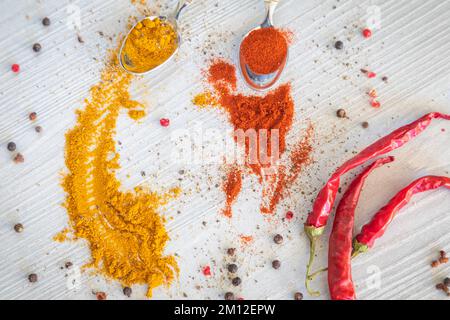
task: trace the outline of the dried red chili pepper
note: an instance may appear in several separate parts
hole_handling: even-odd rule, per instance
[[[434,190],[443,187],[450,189],[450,178],[441,176],[426,176],[416,180],[398,193],[381,209],[375,214],[371,221],[364,226],[359,234],[355,238],[353,245],[354,255],[365,252],[374,245],[374,242],[383,235],[395,216],[404,206],[408,204],[412,197],[416,194],[431,190]]]
[[[352,280],[351,269],[352,247],[352,235],[354,223],[354,216],[361,192],[366,179],[375,169],[381,166],[394,161],[394,157],[386,157],[375,161],[357,177],[353,181],[344,195],[338,206],[336,213],[332,231],[329,240],[328,267],[328,280],[330,295],[333,300],[352,300],[356,299],[355,291]]]
[[[311,269],[314,257],[316,243],[318,239],[323,233],[338,192],[341,177],[349,171],[372,159],[385,154],[402,146],[423,132],[430,124],[433,119],[438,118],[450,120],[450,115],[434,112],[426,115],[415,121],[396,130],[367,147],[357,155],[346,162],[336,170],[318,195],[313,206],[313,210],[309,215],[305,224],[305,231],[310,241],[310,256],[306,276],[307,281],[311,274]]]

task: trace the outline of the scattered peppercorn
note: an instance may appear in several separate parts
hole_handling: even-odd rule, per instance
[[[303,300],[303,294],[299,292],[296,292],[294,295],[294,299],[297,300]]]
[[[96,292],[96,299],[99,300],[106,300],[107,298],[107,296],[105,292]]]
[[[441,290],[447,294],[447,296],[450,296],[450,290],[444,283],[440,283],[436,285],[436,289]]]
[[[381,104],[378,100],[372,100],[371,102],[371,106],[374,108],[378,108],[382,105]]]
[[[16,150],[16,144],[13,142],[9,142],[7,145],[7,149],[12,152]]]
[[[37,274],[33,273],[32,273],[28,275],[28,278],[29,282],[34,283],[38,281],[38,277]]]
[[[36,52],[40,52],[42,48],[41,44],[37,43],[36,42],[33,46],[33,51]]]
[[[241,278],[237,277],[236,277],[232,279],[232,282],[233,286],[239,286],[242,282]]]
[[[369,127],[369,123],[366,121],[361,124],[364,129],[367,129]]]
[[[84,39],[80,36],[82,35],[78,35],[77,38],[79,43],[83,44],[84,43]]]
[[[388,81],[388,77],[387,76],[383,76],[382,79],[383,82],[387,83]]]
[[[225,295],[225,300],[234,300],[234,294],[231,292],[227,292]]]
[[[235,254],[236,249],[234,248],[228,248],[227,250],[227,254],[230,256],[234,256]]]
[[[378,75],[374,72],[367,72],[367,77],[372,79],[373,78],[374,78]]]
[[[448,259],[447,254],[444,250],[440,250],[442,251],[439,251],[439,259],[435,260],[432,263],[431,261],[431,266],[432,268],[436,268],[440,265],[443,264],[448,263]]]
[[[283,237],[279,234],[278,234],[274,236],[274,239],[273,239],[276,244],[281,244],[283,241]]]
[[[207,276],[211,276],[211,270],[210,266],[205,266],[202,270],[203,275]]]
[[[132,289],[129,287],[124,287],[123,290],[124,295],[128,297],[130,297],[132,294]]]
[[[450,287],[450,278],[448,277],[447,276],[444,280],[444,282],[443,282],[445,286]]]
[[[286,219],[289,220],[293,219],[294,215],[295,214],[291,211],[288,211],[286,214]]]
[[[35,112],[31,112],[29,115],[29,119],[32,121],[36,120],[37,118],[37,113]]]
[[[335,44],[335,48],[338,50],[342,50],[344,47],[344,43],[341,41],[337,41]]]
[[[278,260],[274,260],[272,263],[272,267],[275,269],[279,269],[281,266],[281,262]]]
[[[50,19],[47,17],[46,17],[42,20],[42,24],[45,26],[49,26],[51,23]]]
[[[69,261],[68,260],[65,264],[65,268],[68,269],[72,267],[73,265],[73,263]]]
[[[340,118],[346,118],[346,111],[343,109],[338,109],[336,113],[337,117]]]
[[[18,64],[14,64],[11,66],[11,70],[15,73],[18,73],[20,70],[20,65]]]
[[[41,126],[37,126],[36,125],[35,130],[37,133],[41,133],[42,131],[42,127]]]
[[[228,264],[227,269],[230,273],[236,273],[238,269],[238,268],[236,264]]]
[[[444,264],[448,263],[449,259],[446,257],[440,257],[439,259],[439,263],[442,264]]]
[[[170,120],[166,118],[161,118],[160,121],[161,126],[166,127],[168,127],[170,124]]]
[[[18,223],[14,225],[14,228],[15,232],[19,233],[23,232],[24,228],[24,226],[20,223]]]
[[[368,95],[372,98],[377,98],[378,94],[376,90],[375,89],[371,89],[368,93]]]
[[[439,261],[435,261],[437,260],[433,261],[432,260],[431,266],[432,268],[436,268],[440,265]]]
[[[14,157],[13,161],[17,164],[22,163],[24,162],[24,158],[22,154],[20,153],[19,153]]]
[[[444,250],[440,250],[439,255],[440,253],[439,259],[432,261],[431,266],[432,268],[436,268],[437,267],[441,264],[445,264],[448,263],[449,260],[445,251]]]
[[[366,38],[370,38],[372,35],[372,31],[370,29],[366,28],[362,31],[363,36]]]

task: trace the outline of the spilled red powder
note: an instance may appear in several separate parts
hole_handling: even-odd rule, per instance
[[[258,175],[262,175],[261,168],[261,164],[265,164],[266,167],[270,166],[270,159],[262,159],[260,151],[263,147],[267,149],[265,154],[270,158],[277,156],[272,151],[272,130],[277,129],[279,138],[278,151],[279,156],[284,153],[286,147],[285,138],[287,132],[291,129],[294,113],[294,103],[291,96],[291,88],[290,84],[285,84],[263,96],[247,96],[235,93],[237,82],[236,70],[234,66],[223,60],[215,60],[208,70],[208,79],[215,89],[217,102],[228,112],[230,122],[233,124],[235,130],[255,130],[257,134],[263,129],[268,129],[267,138],[263,146],[258,135],[257,142],[257,146],[251,150],[249,138],[245,140],[246,154],[250,156],[250,152],[257,157],[259,161],[247,161],[247,165]],[[236,142],[239,139],[235,137]]]
[[[249,236],[241,235],[240,238],[242,243],[244,244],[248,244],[252,242],[253,240],[253,236]]]
[[[281,157],[286,151],[286,136],[292,126],[295,109],[291,93],[291,85],[287,83],[263,95],[247,95],[237,92],[237,79],[235,67],[223,59],[215,59],[205,73],[209,83],[213,88],[214,101],[227,112],[230,123],[233,125],[235,132],[234,140],[244,148],[246,156],[245,165],[251,172],[259,177],[259,181],[263,186],[263,203],[260,209],[262,213],[269,214],[273,213],[277,205],[283,198],[285,189],[293,183],[303,168],[309,163],[312,147],[310,143],[312,130],[312,125],[308,130],[306,135],[295,147],[288,159],[288,163],[280,164]],[[228,174],[223,189],[226,194],[226,206],[223,212],[228,217],[232,216],[232,206],[242,187],[241,171],[235,166]],[[254,140],[245,135],[244,140],[235,133],[239,132],[256,132]],[[261,136],[261,132],[266,132],[266,136]]]
[[[276,181],[274,183],[270,184],[263,190],[263,194],[270,199],[267,205],[261,207],[261,212],[267,214],[273,213],[277,205],[285,196],[284,190],[290,187],[296,180],[304,167],[311,163],[311,154],[313,150],[311,142],[312,136],[314,129],[311,124],[306,131],[306,133],[302,140],[295,145],[290,156],[290,167],[283,165],[280,166]]]
[[[208,81],[215,84],[216,86],[220,86],[231,87],[231,89],[235,90],[237,85],[237,79],[235,67],[227,62],[218,58],[210,67],[208,71]]]
[[[227,176],[223,186],[223,190],[226,195],[226,205],[222,213],[227,217],[232,217],[232,206],[240,192],[242,187],[242,178],[241,171],[236,165],[230,168],[227,174]]]

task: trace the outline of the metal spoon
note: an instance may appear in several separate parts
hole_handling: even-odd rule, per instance
[[[245,81],[252,89],[259,90],[265,90],[270,88],[277,82],[281,75],[287,62],[288,58],[289,52],[277,71],[269,74],[258,74],[253,72],[245,62],[242,56],[239,53],[239,61],[240,69]],[[273,16],[276,8],[280,0],[265,0],[266,12],[266,17],[262,24],[248,32],[243,38],[244,39],[252,32],[259,29],[264,28],[269,28],[274,26],[273,20]]]
[[[152,16],[146,17],[137,22],[129,31],[127,35],[123,41],[121,47],[119,51],[119,58],[120,66],[126,71],[131,74],[137,75],[141,75],[148,74],[161,68],[169,62],[174,56],[177,52],[182,42],[181,34],[178,25],[178,21],[182,11],[190,4],[194,1],[192,0],[179,0],[177,7],[175,11],[172,15],[166,16]],[[152,20],[157,19],[157,18],[171,25],[177,34],[177,47],[168,59],[167,59],[161,64],[155,67],[145,71],[139,72],[132,71],[129,69],[134,67],[133,63],[127,55],[127,54],[123,52],[124,48],[129,36],[136,26],[143,21],[147,19]]]

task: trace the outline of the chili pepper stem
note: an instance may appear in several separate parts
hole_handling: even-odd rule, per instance
[[[305,284],[307,291],[310,295],[316,297],[320,296],[320,292],[318,291],[313,291],[310,287],[310,283],[313,279],[314,273],[312,276],[311,274],[311,270],[314,259],[317,237],[315,237],[311,239],[310,244],[310,254],[309,261],[307,266]]]
[[[310,287],[310,280],[311,282],[318,273],[311,274],[312,270],[312,266],[314,261],[316,245],[317,241],[324,230],[324,226],[319,228],[312,226],[305,226],[305,231],[310,241],[310,251],[309,260],[307,266],[305,282],[305,286],[308,293],[312,296],[316,297],[320,296],[320,291],[313,291]]]
[[[354,258],[358,256],[359,254],[367,252],[369,248],[368,245],[361,243],[356,239],[353,240],[353,245],[352,258]]]
[[[309,279],[312,280],[317,276],[322,273],[328,271],[328,267],[324,268],[323,268],[315,272],[309,276]]]

